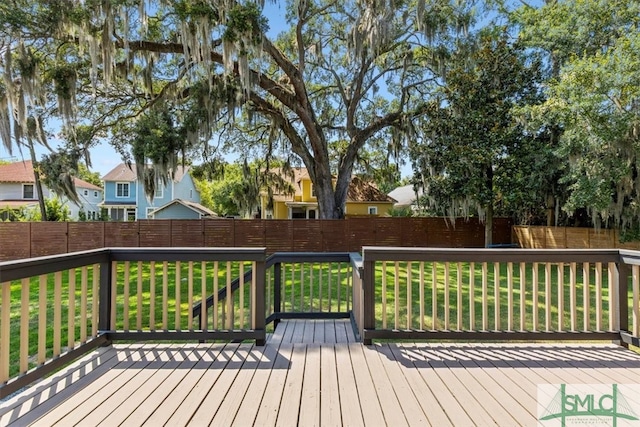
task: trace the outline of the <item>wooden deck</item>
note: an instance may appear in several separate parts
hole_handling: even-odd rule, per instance
[[[640,355],[617,346],[596,344],[499,344],[384,343],[366,347],[356,342],[349,321],[283,321],[264,347],[247,344],[118,344],[95,351],[63,371],[0,403],[0,424],[59,426],[178,425],[283,425],[368,425],[458,426],[477,425],[536,425],[536,384],[553,383],[640,383]]]

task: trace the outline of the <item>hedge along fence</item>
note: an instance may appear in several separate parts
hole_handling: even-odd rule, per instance
[[[109,247],[266,247],[268,252],[359,252],[363,246],[438,247],[452,248],[472,247],[484,247],[484,225],[476,219],[457,219],[454,224],[443,218],[391,218],[371,217],[340,220],[245,220],[223,219],[185,220],[141,220],[134,222],[31,222],[0,223],[0,260],[11,260],[58,254]],[[493,243],[498,244],[511,244],[511,220],[503,218],[495,218],[493,226]]]
[[[623,249],[640,250],[640,242],[629,242],[621,243],[620,240],[619,230],[613,229],[602,229],[566,227],[528,226],[513,226],[512,240],[522,248],[550,249]]]

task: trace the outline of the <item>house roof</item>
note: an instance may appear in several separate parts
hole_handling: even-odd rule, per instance
[[[104,190],[100,187],[76,177],[74,177],[74,183],[76,188],[88,189],[90,190],[100,191]]]
[[[21,161],[3,165],[0,165],[0,182],[11,183],[34,183],[35,181],[33,170],[33,166],[31,161]]]
[[[168,208],[173,205],[180,204],[194,211],[203,216],[214,217],[219,216],[214,212],[206,207],[198,203],[184,200],[182,199],[174,199],[166,204],[154,210],[152,213],[153,214]]]
[[[347,193],[347,201],[356,203],[361,202],[371,202],[394,203],[397,201],[381,191],[374,185],[365,181],[357,176],[352,176]],[[306,168],[293,168],[293,178],[286,176],[285,179],[291,181],[295,190],[295,196],[302,196],[302,185],[299,183],[304,179],[311,179]],[[281,201],[291,200],[290,195],[278,194],[274,196],[274,200],[283,200]]]
[[[416,198],[416,193],[412,184],[398,187],[391,191],[388,195],[393,198],[397,201],[396,206],[410,206],[415,202]],[[422,192],[421,188],[418,192],[418,195],[421,196],[423,192]]]
[[[120,163],[110,171],[103,177],[103,181],[114,181],[131,182],[137,179],[136,169],[136,164],[131,164],[131,168],[124,163]],[[181,182],[184,177],[188,172],[190,168],[189,166],[184,166],[180,165],[176,167],[173,182]]]
[[[396,200],[382,192],[378,188],[371,184],[366,182],[357,176],[353,176],[348,188],[347,197],[347,201],[354,202],[374,202],[395,203]]]
[[[24,161],[16,162],[4,165],[0,165],[0,182],[11,183],[35,183],[33,165],[31,161]],[[77,188],[79,188],[102,191],[102,188],[74,176],[74,183]]]

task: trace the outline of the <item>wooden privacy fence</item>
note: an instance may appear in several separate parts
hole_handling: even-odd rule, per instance
[[[458,219],[454,225],[444,218],[350,218],[345,220],[236,220],[232,219],[182,220],[142,220],[134,222],[62,222],[0,223],[0,260],[10,260],[66,253],[110,247],[267,247],[267,253],[284,251],[291,252],[348,252],[359,251],[364,245],[419,247],[484,247],[484,226],[475,219],[466,220]],[[498,218],[494,220],[493,242],[499,244],[511,243],[511,223],[509,219]]]
[[[513,226],[513,232],[512,241],[522,248],[549,249],[610,249],[614,248],[625,249],[640,250],[640,242],[629,242],[621,243],[619,230],[613,229],[604,229],[565,227],[529,226]]]

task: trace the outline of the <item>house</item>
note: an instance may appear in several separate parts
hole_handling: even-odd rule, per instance
[[[151,218],[156,219],[191,219],[216,218],[217,214],[199,203],[187,201],[179,199],[175,199],[160,207],[150,213]]]
[[[100,215],[101,209],[99,205],[103,198],[103,189],[98,186],[82,180],[76,177],[74,180],[77,195],[81,202],[80,207],[74,203],[68,203],[71,213],[71,218],[78,219],[80,216],[80,212],[84,212],[87,220],[93,220],[100,219]]]
[[[413,185],[411,183],[410,185],[400,186],[391,191],[388,195],[389,196],[397,201],[394,205],[394,208],[401,209],[406,208],[410,208],[413,210],[417,210],[417,199],[423,195],[421,187],[416,194],[416,192]]]
[[[9,219],[10,211],[14,211],[37,206],[39,199],[35,182],[33,166],[32,161],[21,161],[0,166],[0,211],[4,211],[0,215],[0,219]],[[99,187],[78,178],[74,178],[77,193],[81,202],[80,206],[68,201],[63,195],[59,195],[64,205],[70,209],[70,219],[79,219],[79,212],[84,211],[89,219],[99,217],[98,203],[102,200],[102,189]],[[54,196],[53,192],[43,185],[43,195],[45,199]]]
[[[306,168],[293,168],[293,178],[286,177],[290,179],[294,190],[293,194],[273,194],[273,209],[267,209],[267,194],[261,194],[261,217],[269,219],[294,219],[298,218],[305,219],[311,219],[318,218],[318,205],[313,186]],[[348,189],[345,211],[345,216],[388,216],[387,212],[393,207],[395,200],[382,192],[371,184],[366,182],[357,176],[353,176]]]
[[[145,196],[143,185],[137,178],[135,164],[127,165],[122,162],[103,177],[104,185],[104,199],[100,206],[107,211],[108,218],[117,221],[134,221],[138,219],[147,219],[154,218],[154,212],[174,200],[179,199],[184,202],[200,204],[200,195],[189,172],[189,167],[178,166],[173,179],[166,185],[159,181],[156,187],[156,193],[152,201]],[[165,211],[160,215],[167,215],[167,213],[176,212],[180,209],[176,207]]]

